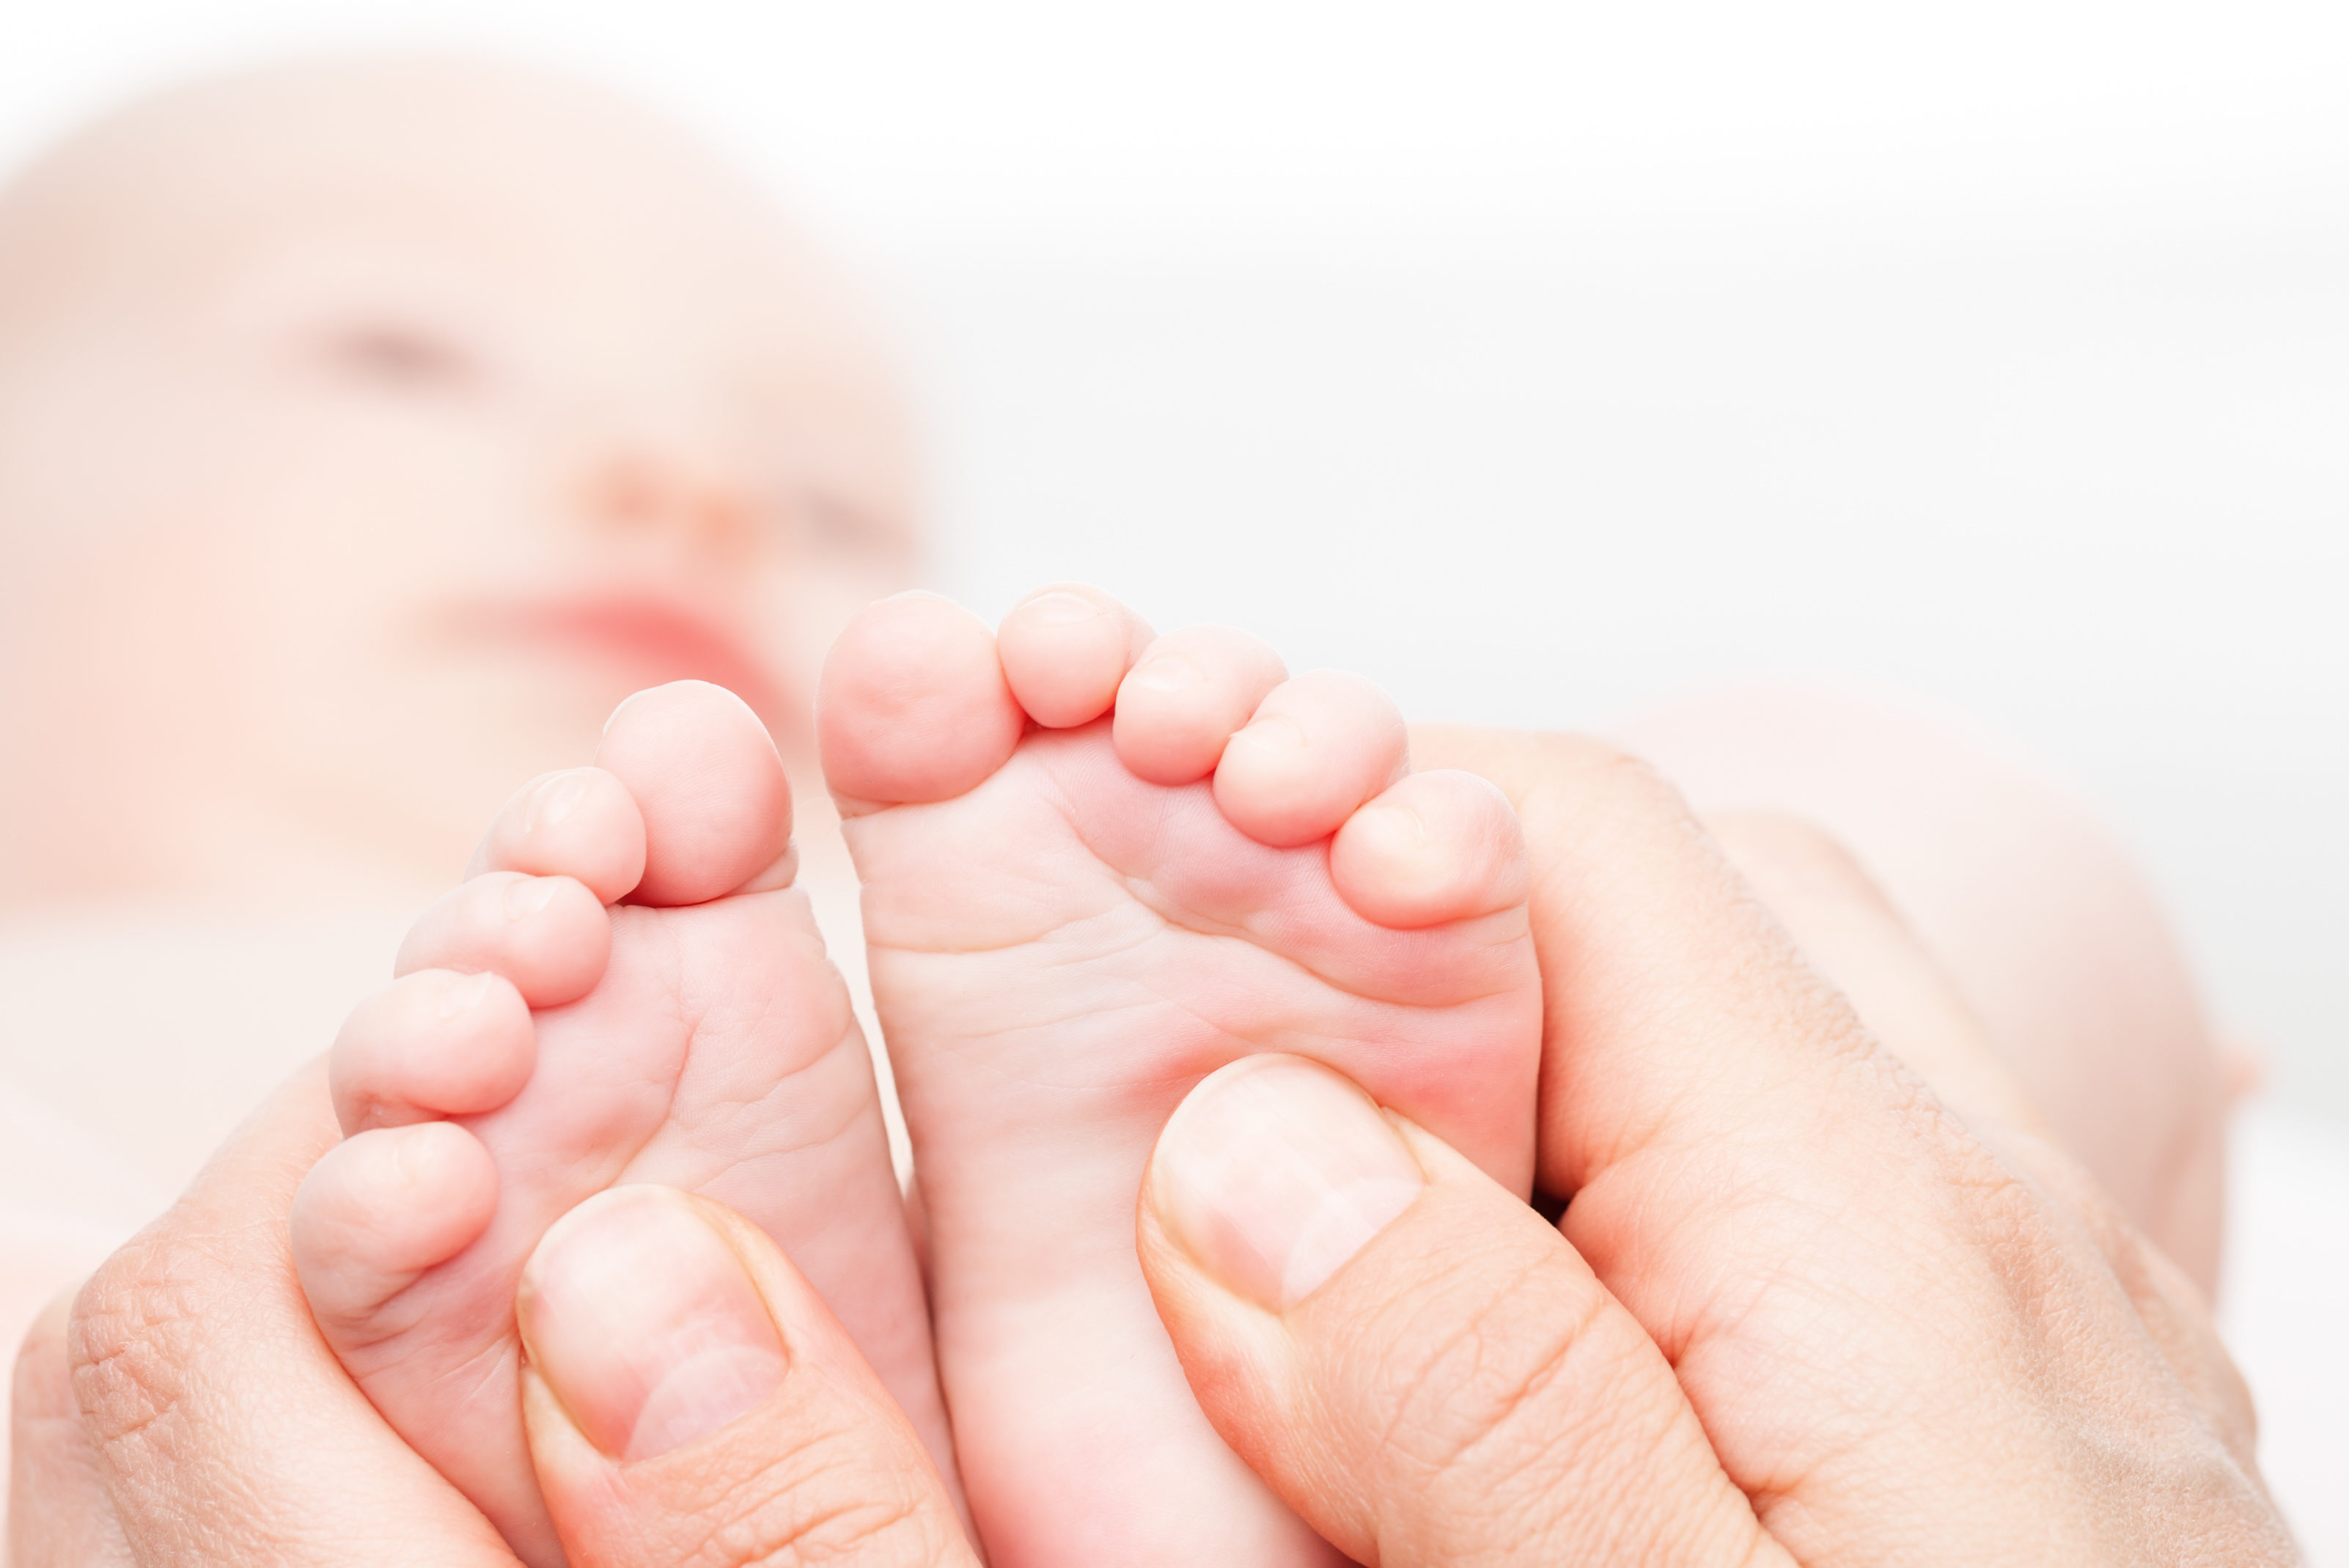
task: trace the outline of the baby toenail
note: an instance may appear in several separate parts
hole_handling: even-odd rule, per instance
[[[423,1133],[404,1127],[373,1135],[387,1137],[391,1140],[390,1173],[399,1186],[410,1191],[429,1186],[443,1152],[439,1128],[442,1124],[424,1123],[434,1130]]]
[[[1145,659],[1129,673],[1124,682],[1125,687],[1158,693],[1181,693],[1195,689],[1205,684],[1206,675],[1195,663],[1180,655],[1167,655]]]
[[[525,817],[524,831],[534,832],[554,826],[571,815],[586,798],[593,784],[586,769],[569,770],[543,782],[535,792]]]
[[[456,978],[442,986],[438,1005],[438,1015],[442,1020],[450,1019],[481,1006],[498,981],[494,975],[482,973]]]
[[[554,878],[520,878],[507,887],[503,895],[503,905],[509,920],[519,921],[535,915],[547,908],[558,891],[558,881]]]
[[[1040,624],[1050,625],[1071,624],[1102,618],[1106,613],[1102,606],[1080,594],[1064,591],[1056,591],[1041,594],[1027,602],[1021,608],[1022,614]]]
[[[1228,1288],[1267,1308],[1283,1312],[1316,1289],[1415,1201],[1425,1185],[1424,1174],[1383,1113],[1353,1084],[1314,1063],[1293,1057],[1257,1057],[1224,1068],[1193,1090],[1163,1132],[1146,1180],[1152,1205],[1175,1243]]]
[[[1360,841],[1366,832],[1376,849],[1392,855],[1402,855],[1426,849],[1431,840],[1425,820],[1416,810],[1403,805],[1371,805],[1358,812],[1348,830]]]
[[[1294,717],[1276,714],[1257,718],[1234,737],[1235,740],[1247,739],[1253,743],[1275,747],[1288,750],[1301,750],[1308,745],[1309,738],[1305,727]]]

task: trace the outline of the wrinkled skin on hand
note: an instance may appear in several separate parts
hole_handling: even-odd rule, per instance
[[[1210,1419],[1288,1502],[1357,1560],[1381,1563],[2292,1563],[2295,1552],[2256,1473],[2251,1405],[2194,1288],[2060,1150],[2001,1119],[2029,1114],[1979,1039],[1960,1112],[1866,1029],[1669,788],[1638,762],[1582,740],[1421,732],[1416,759],[1485,772],[1513,796],[1528,835],[1547,1014],[1538,1182],[1569,1203],[1554,1231],[1420,1130],[1388,1116],[1426,1186],[1319,1287],[1290,1303],[1252,1298],[1245,1282],[1269,1244],[1250,1234],[1273,1190],[1249,1188],[1273,1145],[1260,1137],[1241,1177],[1202,1181],[1194,1146],[1215,1105],[1185,1105],[1163,1140],[1139,1220],[1145,1271]],[[1368,1148],[1361,1136],[1311,1124],[1304,1100],[1269,1121],[1309,1147]]]

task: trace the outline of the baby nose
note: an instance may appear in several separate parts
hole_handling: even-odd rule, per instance
[[[588,519],[599,531],[667,543],[693,552],[738,561],[754,552],[762,531],[763,510],[749,486],[678,459],[640,450],[618,453],[595,464],[588,476],[583,498]]]

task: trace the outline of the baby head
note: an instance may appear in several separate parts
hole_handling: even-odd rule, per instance
[[[140,104],[51,153],[0,199],[0,905],[199,892],[218,897],[447,880],[486,814],[523,777],[584,759],[614,702],[646,684],[694,676],[731,686],[762,714],[790,759],[804,750],[816,661],[849,613],[908,579],[916,555],[907,429],[895,388],[843,288],[760,193],[670,127],[580,86],[477,64],[398,62],[296,67],[207,82]]]

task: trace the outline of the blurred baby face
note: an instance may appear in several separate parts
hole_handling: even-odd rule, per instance
[[[645,684],[693,676],[732,686],[767,717],[789,756],[801,749],[820,651],[856,605],[904,584],[913,556],[905,439],[890,386],[833,284],[760,200],[683,145],[582,92],[495,73],[402,66],[201,88],[117,124],[36,175],[17,210],[0,327],[0,490],[19,555],[52,590],[10,612],[41,626],[93,707],[140,717],[125,744],[165,747],[264,810],[293,813],[323,835],[370,834],[441,857],[523,776],[584,759],[613,703]]]

